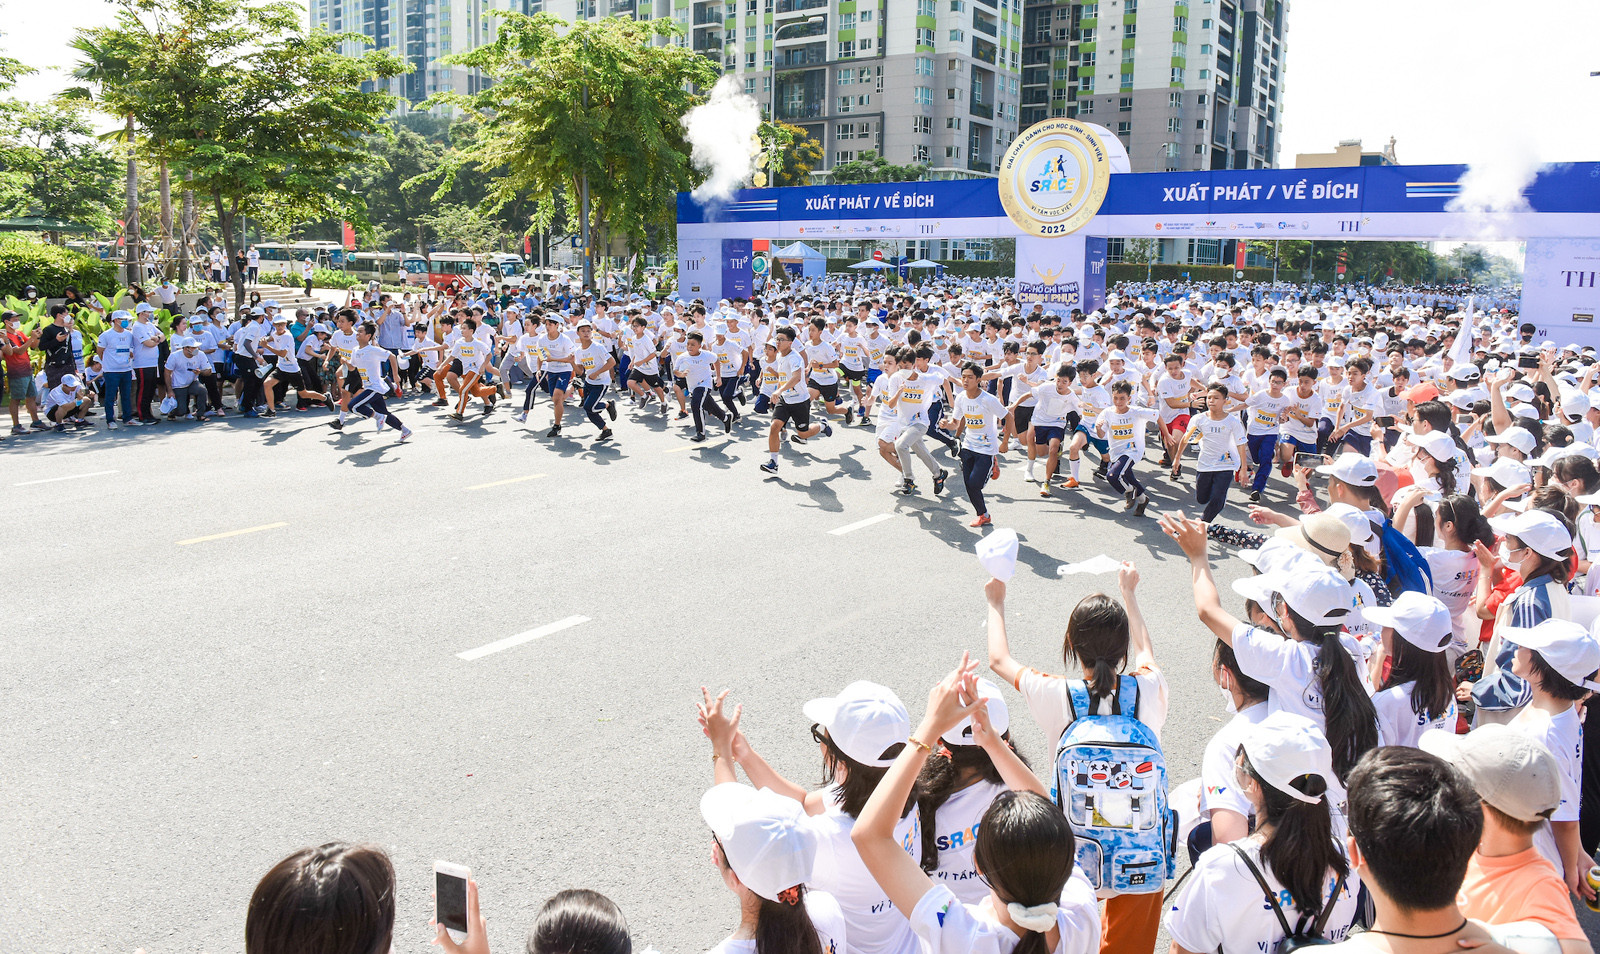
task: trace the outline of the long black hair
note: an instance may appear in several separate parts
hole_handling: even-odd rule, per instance
[[[840,787],[835,797],[843,812],[853,818],[858,817],[878,784],[888,771],[887,767],[868,766],[849,757],[820,726],[813,726],[813,732],[819,736],[825,748],[823,784],[832,786],[837,780]],[[916,804],[920,791],[915,784],[899,817],[903,818]],[[906,743],[895,743],[882,754],[883,759],[896,759]],[[845,770],[844,780],[838,782],[838,771],[842,766]]]
[[[800,884],[781,892],[779,901],[757,895],[759,905],[754,939],[756,954],[824,954],[817,930],[805,905],[806,885]],[[719,867],[725,870],[730,869],[724,850],[717,853]]]
[[[1457,493],[1445,495],[1437,505],[1438,510],[1437,517],[1439,525],[1451,522],[1454,526],[1454,533],[1458,540],[1470,548],[1473,543],[1480,542],[1492,549],[1495,544],[1495,535],[1474,499],[1466,494]]]
[[[1262,791],[1262,809],[1257,821],[1266,831],[1260,850],[1260,858],[1278,882],[1289,892],[1295,908],[1304,914],[1315,915],[1322,909],[1324,884],[1330,870],[1348,878],[1350,865],[1334,840],[1329,804],[1325,797],[1315,803],[1303,802],[1265,782],[1250,763],[1248,755],[1240,752],[1244,767]],[[1293,780],[1290,784],[1305,795],[1316,797],[1327,795],[1327,785],[1320,777],[1307,775]]]
[[[928,873],[935,872],[938,864],[938,830],[935,823],[937,810],[963,787],[962,778],[976,771],[977,780],[1004,785],[1000,772],[984,749],[976,745],[947,745],[926,759],[917,783],[920,793],[917,801],[922,832],[922,850],[921,867]],[[1015,754],[1017,748],[1008,731],[1002,737]],[[1017,753],[1026,765],[1027,760]]]
[[[1442,719],[1447,715],[1454,700],[1455,685],[1452,669],[1444,652],[1429,652],[1418,647],[1396,634],[1391,641],[1391,665],[1389,674],[1380,688],[1384,690],[1414,682],[1411,692],[1411,708],[1414,714],[1433,720]]]
[[[1364,753],[1378,745],[1377,717],[1375,707],[1363,687],[1353,660],[1341,643],[1339,625],[1319,626],[1301,616],[1285,603],[1287,613],[1301,639],[1318,646],[1313,669],[1319,684],[1326,735],[1329,741],[1335,773],[1342,782]]]
[[[1236,686],[1246,699],[1256,703],[1268,700],[1270,688],[1267,684],[1255,679],[1242,671],[1232,647],[1221,639],[1217,639],[1213,650],[1213,663],[1215,667],[1227,670],[1232,677]]]
[[[1101,699],[1115,696],[1118,683],[1118,673],[1127,660],[1130,636],[1130,626],[1126,609],[1119,601],[1105,594],[1092,594],[1079,601],[1070,615],[1063,645],[1063,660],[1070,669],[1074,656],[1083,669],[1089,670],[1088,691],[1091,713],[1096,710]]]
[[[1001,792],[983,816],[975,841],[974,858],[977,867],[1000,900],[1029,907],[1059,901],[1075,862],[1075,837],[1065,815],[1053,802],[1035,792]],[[1024,930],[1012,954],[1050,954],[1044,933]]]

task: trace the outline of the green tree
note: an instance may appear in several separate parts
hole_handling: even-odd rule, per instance
[[[139,50],[137,37],[108,28],[96,30],[80,30],[70,45],[82,56],[70,75],[88,85],[67,89],[61,95],[64,100],[91,103],[101,111],[123,118],[123,129],[109,137],[121,143],[126,158],[123,223],[125,280],[132,282],[138,279],[141,267],[141,234],[139,218],[139,169],[136,148],[135,97],[130,90],[136,64],[148,51]]]
[[[488,211],[497,212],[521,197],[534,203],[528,214],[535,228],[550,229],[560,203],[582,213],[585,184],[592,212],[591,237],[585,251],[586,273],[591,274],[598,232],[626,238],[631,246],[643,245],[650,227],[673,221],[677,193],[692,186],[694,177],[681,118],[702,98],[691,90],[709,87],[717,77],[716,65],[689,49],[654,41],[681,35],[682,31],[670,18],[644,22],[620,17],[574,24],[548,14],[495,13],[502,18],[494,42],[445,61],[479,70],[492,83],[476,95],[444,94],[427,104],[453,103],[479,121],[472,141],[455,151],[442,191],[452,184],[455,170],[474,166],[489,176]]]
[[[348,190],[365,197],[371,229],[367,237],[379,248],[402,247],[425,255],[430,235],[420,219],[433,205],[427,184],[442,171],[446,150],[443,144],[431,140],[402,125],[392,136],[372,136],[368,144],[371,155],[367,162],[350,170],[345,181]]]
[[[891,164],[874,150],[865,150],[854,160],[834,165],[831,174],[831,181],[838,184],[858,184],[915,181],[923,179],[929,170],[926,164],[899,165]]]
[[[195,192],[209,197],[230,262],[236,254],[238,216],[259,210],[300,221],[337,215],[365,225],[362,197],[338,188],[338,180],[350,165],[365,160],[364,137],[386,131],[383,121],[395,101],[377,81],[405,73],[406,66],[392,54],[370,50],[358,58],[345,55],[340,48],[363,37],[302,30],[303,9],[290,2],[255,3],[250,0],[117,0],[118,13],[113,25],[80,31],[79,41],[125,57],[126,69],[101,88],[114,90],[113,97],[188,178]],[[243,277],[234,272],[235,302],[244,299]]]
[[[434,211],[417,217],[418,225],[433,232],[441,244],[454,246],[473,257],[475,263],[482,263],[483,256],[501,247],[506,235],[506,227],[499,221],[476,206],[464,205],[438,205]]]
[[[776,161],[776,167],[765,184],[771,186],[794,186],[810,184],[812,168],[822,162],[825,154],[822,145],[810,137],[803,128],[780,121],[775,126],[770,122],[762,121],[758,135],[763,143],[776,143],[776,152],[768,159]]]
[[[10,117],[14,125],[5,137],[5,148],[0,151],[0,174],[9,182],[14,174],[22,193],[7,202],[7,215],[37,215],[80,223],[102,232],[113,227],[111,199],[116,190],[117,160],[99,143],[79,108],[68,104],[21,104]],[[59,234],[54,234],[51,241],[60,242]]]

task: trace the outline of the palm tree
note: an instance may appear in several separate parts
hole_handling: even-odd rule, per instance
[[[59,94],[62,99],[91,102],[106,112],[123,115],[125,122],[124,128],[105,137],[122,143],[127,151],[127,168],[125,184],[125,261],[126,280],[131,283],[141,280],[142,254],[138,210],[138,163],[135,146],[135,116],[123,99],[123,91],[130,78],[130,58],[95,30],[81,30],[69,45],[83,57],[71,75],[88,86],[70,88]]]

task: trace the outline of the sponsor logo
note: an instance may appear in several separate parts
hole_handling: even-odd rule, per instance
[[[1109,154],[1092,126],[1060,118],[1034,124],[1016,138],[999,165],[998,186],[1003,207],[1013,222],[1029,234],[1045,237],[1065,236],[1077,231],[1096,214],[1105,197],[1110,173]]]

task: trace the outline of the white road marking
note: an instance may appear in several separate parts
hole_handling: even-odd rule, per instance
[[[540,473],[519,477],[511,478],[470,486],[465,489],[470,490],[476,490],[485,489],[517,483],[542,478],[548,475]]]
[[[842,535],[892,518],[896,515],[892,513],[883,513],[851,524],[828,531],[829,535]]]
[[[529,642],[534,640],[589,621],[589,616],[572,616],[539,628],[514,635],[480,647],[456,654],[459,659],[470,661]]]
[[[116,470],[105,471],[51,478],[17,483],[13,485],[19,487],[88,478],[114,474],[119,472]]]
[[[212,541],[247,534],[279,528],[289,525],[285,522],[279,522],[271,524],[237,530],[179,541],[176,545],[183,546]]]

